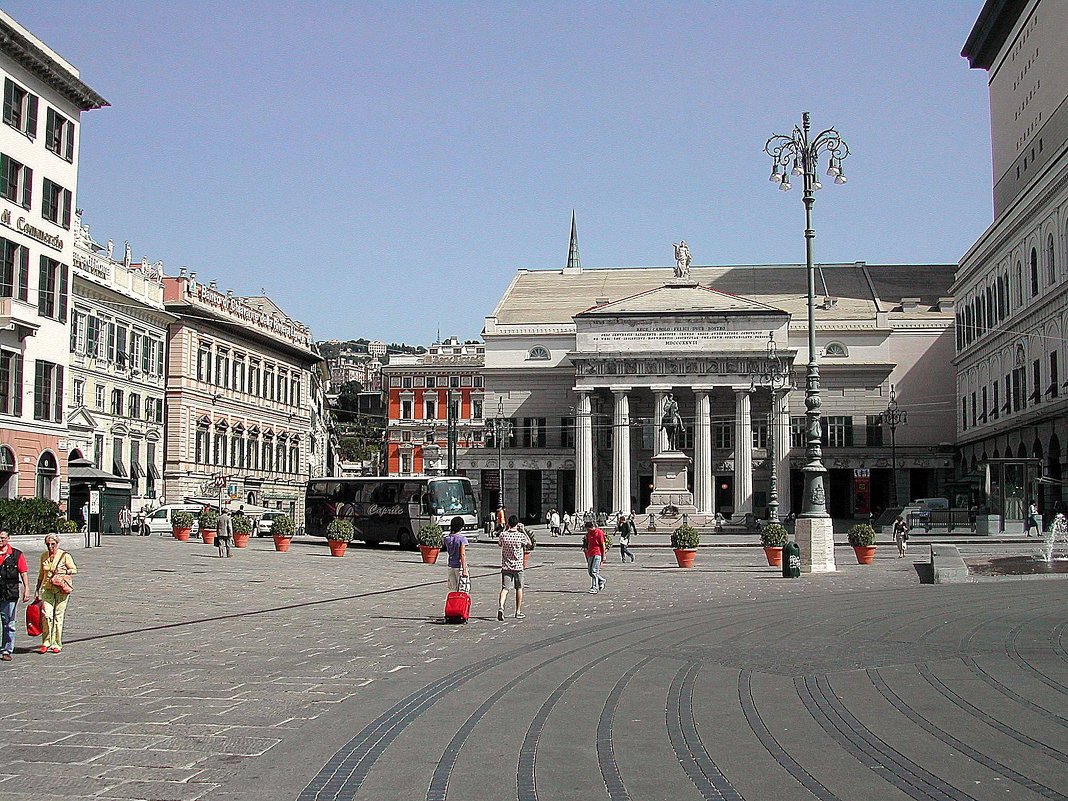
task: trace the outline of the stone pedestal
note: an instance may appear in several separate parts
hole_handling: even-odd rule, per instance
[[[669,505],[677,507],[680,513],[695,514],[696,510],[692,493],[687,485],[687,472],[692,460],[680,451],[664,451],[652,457],[653,469],[653,489],[646,513],[660,513],[664,507]]]
[[[828,518],[797,518],[795,525],[795,538],[800,550],[801,566],[802,573],[836,572],[833,536],[832,519]]]
[[[975,531],[976,535],[986,535],[984,536],[999,535],[1001,532],[1001,515],[986,515],[980,514],[976,516]]]

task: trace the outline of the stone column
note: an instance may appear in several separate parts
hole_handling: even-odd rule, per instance
[[[735,390],[736,407],[734,437],[734,514],[736,518],[753,511],[752,468],[752,433],[750,395],[749,388]]]
[[[589,392],[585,390],[579,390],[579,398],[576,417],[576,488],[575,511],[583,513],[593,508],[593,461],[592,410]]]
[[[784,518],[791,512],[791,484],[789,452],[790,448],[790,428],[789,391],[777,393],[778,415],[773,413],[777,475],[779,510],[780,518]]]
[[[714,511],[713,477],[712,470],[712,447],[709,390],[695,388],[696,401],[695,408],[695,452],[694,475],[694,500],[698,513],[711,515]]]
[[[661,423],[663,418],[666,399],[666,395],[671,391],[671,387],[653,387],[655,395],[654,417],[653,421],[654,429],[654,442],[653,455],[656,456],[668,449],[668,440],[666,432],[662,430]]]
[[[631,496],[630,492],[631,474],[631,446],[629,404],[628,394],[630,387],[612,388],[615,400],[613,427],[613,465],[612,496],[613,510],[624,515],[629,515],[631,511]]]

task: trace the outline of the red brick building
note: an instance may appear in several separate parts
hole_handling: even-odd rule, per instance
[[[454,336],[444,342],[432,344],[426,353],[417,355],[392,355],[388,364],[382,367],[383,390],[387,396],[386,464],[388,475],[440,475],[447,473],[449,404],[451,399],[456,428],[457,451],[483,446],[484,406],[483,371],[486,353],[482,343],[462,343]]]

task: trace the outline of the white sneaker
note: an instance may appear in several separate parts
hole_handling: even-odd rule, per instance
[[[594,588],[592,588],[588,590],[589,595],[590,594],[596,594],[598,593],[598,589]]]

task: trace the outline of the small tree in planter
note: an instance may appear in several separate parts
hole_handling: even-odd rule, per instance
[[[234,537],[234,545],[238,548],[243,548],[247,547],[253,528],[253,519],[241,513],[232,516],[232,522]]]
[[[295,531],[295,525],[292,519],[287,515],[281,515],[274,518],[271,529],[275,547],[277,552],[287,552]]]
[[[419,530],[417,534],[417,541],[421,554],[423,563],[432,564],[436,563],[437,558],[443,545],[443,529],[436,523],[431,522]]]
[[[761,540],[769,566],[782,566],[782,548],[789,540],[789,534],[785,527],[777,523],[771,523],[764,526],[761,532]]]
[[[219,514],[217,510],[211,507],[207,507],[200,512],[199,521],[200,535],[204,544],[213,545],[216,536]]]
[[[353,539],[355,532],[353,525],[350,521],[340,518],[336,518],[327,525],[326,535],[332,556],[344,556],[348,543]]]
[[[676,556],[679,567],[692,567],[695,559],[700,540],[699,532],[692,526],[685,524],[673,530],[671,537],[671,544]]]
[[[854,549],[859,564],[871,564],[874,558],[876,550],[875,540],[876,536],[874,529],[869,524],[857,524],[850,529],[847,535],[849,543]]]
[[[193,513],[183,510],[177,510],[171,514],[172,532],[174,538],[180,541],[187,541],[190,537],[191,528],[194,521]]]

